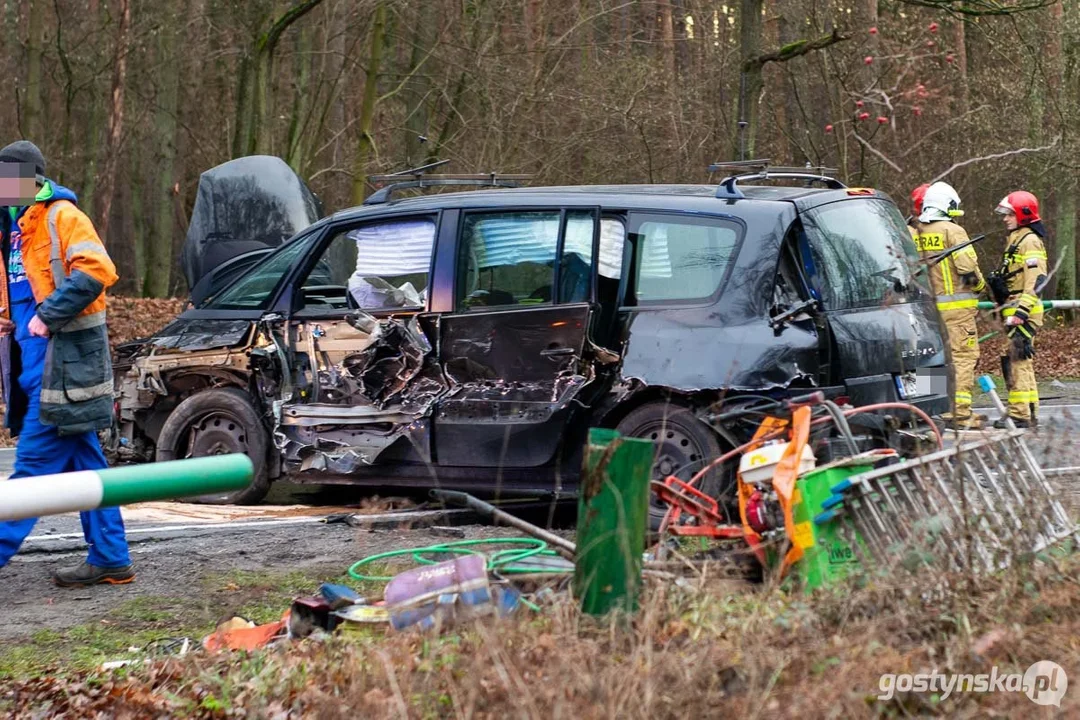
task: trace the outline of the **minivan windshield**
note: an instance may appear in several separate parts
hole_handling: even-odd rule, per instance
[[[216,297],[212,297],[202,305],[200,309],[225,310],[266,310],[275,291],[282,279],[305,254],[320,235],[318,232],[309,232],[304,236],[293,240],[280,247],[221,291]]]
[[[893,203],[881,199],[861,198],[831,203],[805,212],[802,217],[810,252],[808,258],[804,248],[799,248],[813,287],[827,309],[853,309],[908,302],[919,298],[916,274],[918,255],[900,212]]]

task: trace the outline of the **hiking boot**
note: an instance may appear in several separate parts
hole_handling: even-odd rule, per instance
[[[1026,429],[1034,427],[1034,423],[1029,419],[1025,418],[1000,418],[994,421],[993,427],[997,429],[1008,429],[1008,420],[1011,419],[1014,426],[1018,429]]]
[[[77,566],[58,569],[53,574],[53,579],[56,584],[62,587],[84,587],[99,584],[125,584],[133,582],[136,576],[131,565],[113,568],[101,568],[85,562]]]

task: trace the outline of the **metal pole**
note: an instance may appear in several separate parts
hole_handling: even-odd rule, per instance
[[[471,495],[460,491],[433,490],[429,493],[434,498],[452,504],[469,508],[500,523],[523,531],[530,535],[547,543],[567,558],[573,560],[575,551],[575,543],[571,541],[521,519]]]
[[[15,520],[78,511],[84,511],[141,502],[232,491],[246,488],[253,476],[252,461],[244,454],[230,454],[141,465],[22,478],[0,482],[0,520]]]

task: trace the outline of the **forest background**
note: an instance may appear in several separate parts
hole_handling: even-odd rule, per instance
[[[943,178],[959,189],[970,234],[999,229],[992,207],[1009,191],[1023,187],[1041,197],[1053,264],[1060,261],[1049,296],[1076,297],[1076,193],[1080,160],[1080,0],[730,0],[244,0],[0,0],[6,39],[0,49],[0,122],[6,143],[21,136],[38,142],[49,158],[49,175],[78,192],[119,264],[121,295],[154,297],[184,296],[188,291],[176,264],[200,173],[231,158],[254,153],[280,155],[305,179],[330,211],[358,204],[369,191],[366,176],[449,158],[448,172],[533,173],[533,184],[719,182],[705,170],[711,162],[764,156],[782,164],[830,166],[849,184],[884,189],[907,211],[912,186]],[[1004,236],[998,232],[980,251],[989,270]]]

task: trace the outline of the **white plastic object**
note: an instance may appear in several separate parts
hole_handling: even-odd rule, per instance
[[[774,442],[763,446],[755,450],[743,454],[740,460],[739,471],[744,481],[757,485],[767,485],[771,483],[776,467],[790,443],[786,442]],[[816,458],[808,445],[804,445],[799,468],[799,476],[813,469],[816,465]]]

